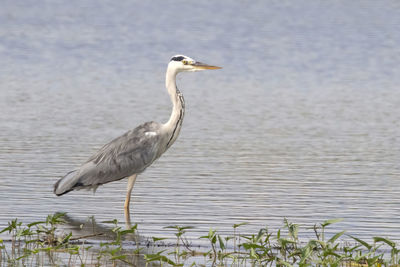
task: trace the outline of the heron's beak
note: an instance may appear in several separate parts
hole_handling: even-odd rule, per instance
[[[204,63],[198,62],[194,62],[196,63],[191,64],[194,68],[198,70],[213,69],[222,69],[221,67],[209,65]]]

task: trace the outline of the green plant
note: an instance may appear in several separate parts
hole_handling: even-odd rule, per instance
[[[111,231],[115,236],[109,241],[104,240],[98,245],[86,244],[85,239],[92,236],[96,236],[102,233],[84,236],[73,236],[71,232],[65,232],[60,225],[64,224],[64,214],[54,214],[48,216],[45,220],[35,222],[25,225],[17,219],[11,220],[5,228],[0,230],[1,233],[10,235],[10,239],[0,239],[0,265],[15,266],[40,266],[48,264],[55,265],[85,265],[90,263],[90,255],[96,255],[90,264],[100,266],[110,263],[114,266],[118,264],[136,266],[139,256],[145,261],[147,266],[154,264],[173,266],[313,266],[400,266],[399,250],[396,243],[388,238],[378,237],[373,237],[373,242],[367,242],[351,235],[345,235],[355,243],[341,240],[345,234],[344,230],[327,237],[326,229],[335,223],[340,223],[340,219],[328,220],[311,228],[315,235],[305,242],[300,239],[300,225],[292,223],[285,219],[282,228],[273,233],[269,231],[267,227],[261,228],[256,234],[238,234],[239,227],[247,223],[233,224],[233,234],[221,235],[217,230],[211,229],[199,239],[208,241],[208,246],[202,251],[196,251],[186,237],[187,231],[193,228],[189,226],[168,226],[163,229],[174,230],[174,239],[172,247],[164,244],[164,249],[143,252],[147,247],[140,245],[137,239],[137,224],[127,229],[122,228],[117,220],[102,222],[111,225]],[[126,246],[126,240],[129,235],[134,237],[136,247]],[[204,254],[204,264],[196,263],[192,258]],[[159,244],[166,238],[152,237],[152,245]],[[68,263],[63,262],[64,255],[69,255]]]

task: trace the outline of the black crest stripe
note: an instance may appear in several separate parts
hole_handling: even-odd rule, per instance
[[[185,58],[182,56],[178,56],[177,57],[173,57],[172,56],[171,61],[181,61]]]

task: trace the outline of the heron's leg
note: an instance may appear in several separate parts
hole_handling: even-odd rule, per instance
[[[132,190],[134,186],[134,184],[136,180],[137,174],[134,174],[128,178],[127,191],[127,193],[124,205],[125,218],[127,226],[130,226],[130,212],[129,208],[131,195]]]

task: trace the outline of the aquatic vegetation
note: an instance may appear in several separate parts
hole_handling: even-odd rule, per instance
[[[240,234],[240,227],[247,223],[233,224],[231,235],[223,235],[213,228],[206,234],[198,238],[207,244],[199,248],[192,246],[185,234],[194,227],[188,226],[166,226],[164,231],[173,231],[175,239],[172,243],[165,243],[165,238],[153,237],[145,242],[140,241],[137,224],[127,229],[122,229],[117,220],[101,222],[108,225],[112,236],[109,240],[105,238],[96,244],[91,238],[105,233],[95,232],[91,235],[75,236],[63,227],[65,214],[61,213],[48,216],[45,220],[35,222],[25,225],[17,219],[11,220],[5,228],[1,230],[0,234],[8,234],[9,240],[0,240],[0,266],[43,266],[52,265],[83,266],[87,265],[94,266],[177,266],[400,266],[399,248],[395,242],[383,237],[374,237],[372,244],[341,231],[327,238],[326,233],[326,228],[335,223],[340,223],[340,219],[328,220],[311,228],[315,236],[305,242],[299,240],[300,226],[285,220],[282,228],[274,233],[266,227],[253,234]],[[340,240],[345,235],[354,242],[350,244]]]

